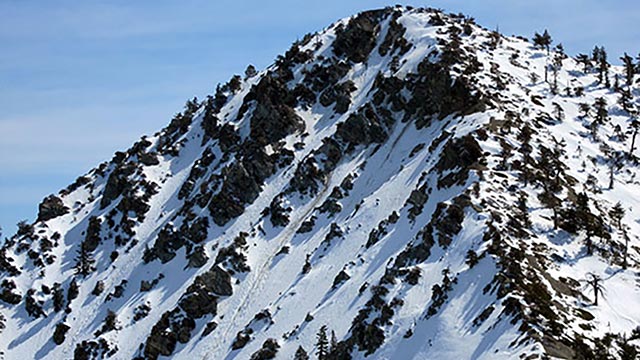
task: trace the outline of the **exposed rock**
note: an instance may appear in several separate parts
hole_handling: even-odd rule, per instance
[[[70,328],[69,326],[63,323],[58,323],[55,328],[55,330],[52,338],[55,344],[57,345],[61,345],[65,340],[66,334]]]
[[[387,138],[387,133],[381,120],[372,107],[368,106],[355,114],[352,114],[345,122],[338,124],[336,132],[336,138],[345,142],[351,145],[367,145],[373,143],[383,143]]]
[[[145,345],[144,352],[146,358],[156,360],[160,355],[167,356],[172,354],[178,342],[183,343],[188,342],[191,336],[191,332],[195,329],[195,323],[193,319],[184,316],[178,309],[164,313],[159,321],[153,327]]]
[[[234,163],[231,167],[227,169],[225,180],[222,190],[214,196],[209,204],[209,209],[214,222],[218,225],[222,226],[243,213],[245,204],[253,202],[258,196],[260,191],[260,187],[253,177],[252,178],[242,164]]]
[[[263,77],[259,83],[252,88],[251,92],[245,97],[243,107],[247,106],[248,102],[255,100],[256,104],[250,122],[251,134],[251,138],[259,144],[263,145],[272,144],[295,132],[304,130],[304,122],[295,112],[292,107],[295,105],[295,98],[286,86],[281,80],[269,75]]]
[[[47,221],[54,218],[67,214],[69,212],[69,208],[64,205],[61,199],[54,195],[50,195],[43,200],[39,205],[39,211],[37,221]]]
[[[333,44],[333,49],[335,54],[340,57],[345,56],[350,60],[356,63],[367,61],[368,56],[376,45],[376,37],[380,27],[379,23],[382,18],[387,12],[386,10],[373,10],[360,13],[356,17],[352,18],[345,27],[338,27],[336,30],[336,38]]]
[[[105,186],[100,203],[100,208],[102,209],[106,208],[109,204],[126,190],[132,187],[128,179],[128,176],[132,175],[137,167],[132,162],[127,164],[123,164],[117,165],[110,175]]]
[[[276,339],[269,338],[263,343],[262,347],[251,356],[250,360],[267,360],[274,359],[280,347]]]
[[[205,252],[204,247],[200,246],[199,246],[194,249],[192,253],[187,256],[188,262],[187,266],[193,268],[199,268],[205,265],[209,258],[208,257]]]

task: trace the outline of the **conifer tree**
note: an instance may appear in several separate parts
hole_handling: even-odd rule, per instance
[[[584,119],[588,118],[590,116],[591,112],[591,107],[589,104],[585,103],[580,103],[579,105],[580,117]]]
[[[614,206],[609,212],[609,215],[615,223],[617,228],[622,230],[622,219],[624,218],[625,214],[625,210],[620,202],[617,202]]]
[[[294,356],[294,360],[309,360],[309,358],[308,354],[302,346],[299,346]]]
[[[607,54],[605,48],[596,46],[593,51],[592,55],[592,59],[595,64],[598,71],[598,82],[601,84],[605,84],[606,87],[610,87],[610,82],[608,74],[609,64],[607,60]]]
[[[628,87],[624,88],[617,91],[620,93],[620,97],[618,102],[625,111],[630,112],[632,111],[633,97],[631,91],[632,90]]]
[[[550,46],[552,43],[552,39],[550,35],[546,29],[545,29],[542,35],[536,32],[534,35],[533,40],[535,46],[541,49],[546,49],[546,50],[548,54],[550,50]]]
[[[327,334],[327,326],[323,325],[319,330],[316,336],[317,340],[316,345],[316,354],[319,360],[326,360],[329,352],[329,342]]]
[[[591,59],[588,55],[584,54],[580,54],[576,56],[576,61],[582,65],[583,67],[583,72],[588,74],[591,70],[593,66]]]
[[[623,64],[626,84],[628,87],[632,86],[635,74],[636,74],[636,64],[634,64],[633,58],[626,53],[619,59],[621,59]]]
[[[330,348],[329,352],[331,352],[335,349],[336,349],[338,342],[334,331],[332,329],[331,334]]]
[[[604,287],[602,284],[602,279],[599,275],[589,272],[591,273],[587,273],[585,281],[591,289],[594,294],[594,305],[598,307],[598,303],[599,295],[604,295]]]
[[[86,240],[80,243],[80,247],[78,251],[78,255],[76,258],[75,273],[78,275],[86,276],[92,273],[95,269],[94,265],[95,261],[92,254],[87,248]]]
[[[640,121],[639,121],[635,119],[631,121],[630,126],[632,130],[632,136],[630,148],[628,155],[629,159],[633,157],[633,153],[635,149],[635,141],[639,131],[640,131]]]
[[[593,106],[594,107],[595,115],[595,120],[598,124],[599,125],[603,125],[609,120],[608,105],[606,99],[602,97],[601,97],[597,99],[596,99]]]
[[[251,64],[249,64],[246,69],[244,75],[245,73],[245,79],[247,79],[255,77],[257,75],[257,71],[255,67]]]

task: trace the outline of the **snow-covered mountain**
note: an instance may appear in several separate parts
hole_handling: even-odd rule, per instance
[[[160,359],[306,359],[361,359],[635,359],[640,348],[640,182],[635,148],[640,91],[633,67],[609,66],[602,50],[572,60],[539,36],[536,46],[523,38],[507,37],[479,26],[471,18],[425,9],[395,7],[361,13],[297,42],[269,68],[234,77],[204,101],[190,100],[165,129],[134,144],[40,204],[37,222],[23,225],[0,251],[0,348],[5,359]]]

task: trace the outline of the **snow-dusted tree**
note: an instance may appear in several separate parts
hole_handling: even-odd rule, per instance
[[[294,360],[309,360],[309,356],[308,354],[302,346],[299,346],[294,356]]]
[[[563,121],[565,117],[565,113],[563,108],[559,104],[554,102],[553,105],[553,115],[557,121]]]
[[[628,87],[632,86],[635,74],[636,74],[636,65],[634,62],[632,57],[630,56],[625,52],[624,54],[625,55],[620,58],[623,64],[626,84]]]
[[[610,87],[610,82],[608,74],[609,64],[607,58],[607,53],[604,47],[595,46],[592,55],[592,59],[596,66],[598,73],[598,80],[600,84],[605,84],[606,87]]]
[[[550,46],[552,43],[552,38],[549,33],[548,30],[545,29],[542,35],[536,32],[534,35],[533,40],[535,46],[541,49],[546,49],[546,50],[548,54],[550,50]]]
[[[622,219],[624,218],[625,214],[625,210],[620,202],[617,202],[612,208],[609,212],[609,215],[614,222],[617,228],[622,230]]]
[[[316,353],[318,360],[326,360],[329,352],[329,342],[327,334],[327,325],[322,325],[318,332],[316,336],[317,340],[316,345]]]
[[[257,75],[257,71],[255,67],[251,64],[249,64],[246,69],[244,73],[245,75],[245,79],[247,79],[255,77]]]
[[[625,111],[630,112],[632,111],[633,102],[633,98],[630,87],[625,87],[627,88],[622,88],[618,90],[620,97],[618,101],[618,102]]]
[[[576,57],[576,61],[582,65],[583,66],[583,70],[585,73],[589,73],[592,69],[593,65],[589,56],[585,54],[578,54]]]
[[[581,103],[577,106],[579,106],[580,116],[581,118],[585,119],[589,117],[591,113],[591,107],[589,104],[585,103]]]
[[[586,278],[584,281],[589,288],[590,288],[594,295],[594,306],[598,306],[599,295],[604,296],[605,289],[602,283],[603,281],[601,277],[594,273],[590,272],[586,274]]]
[[[564,49],[562,44],[558,44],[554,50],[554,54],[550,68],[553,74],[553,81],[551,85],[551,90],[553,94],[558,94],[558,76],[563,64],[563,60],[566,58],[566,54],[564,53]]]
[[[330,347],[329,352],[332,352],[337,346],[338,342],[334,331],[332,329],[331,334]]]
[[[639,131],[640,131],[640,121],[634,118],[630,123],[630,127],[632,131],[632,136],[629,153],[628,152],[628,157],[631,158],[633,157],[633,153],[635,149],[635,141]]]
[[[606,99],[604,97],[600,97],[595,100],[594,104],[595,116],[595,120],[601,125],[605,124],[608,120],[609,119],[608,106]]]
[[[601,147],[601,151],[603,152],[607,159],[607,164],[609,168],[609,184],[608,188],[612,190],[614,186],[615,174],[622,168],[623,164],[624,156],[622,152],[614,150],[609,146],[605,144]]]

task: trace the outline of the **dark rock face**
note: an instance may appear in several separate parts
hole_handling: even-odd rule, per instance
[[[328,64],[324,65],[315,64],[312,68],[305,73],[304,83],[309,85],[312,90],[316,92],[321,92],[329,87],[339,83],[342,78],[348,73],[350,66],[344,61],[332,60]]]
[[[106,208],[115,199],[125,191],[131,187],[127,177],[133,174],[136,168],[136,167],[132,162],[127,164],[118,164],[117,166],[110,175],[105,186],[105,188],[101,198],[100,207],[102,209]]]
[[[89,223],[86,232],[84,245],[87,251],[92,252],[97,248],[101,241],[100,235],[101,229],[101,220],[94,216],[89,219]]]
[[[116,354],[118,349],[117,346],[111,346],[104,338],[100,338],[96,341],[93,340],[89,341],[85,340],[80,343],[78,343],[74,351],[74,360],[88,360],[108,358],[112,357]]]
[[[263,344],[261,348],[251,356],[250,360],[267,360],[274,359],[280,347],[276,339],[268,338]]]
[[[452,78],[448,68],[441,64],[431,62],[428,58],[418,65],[418,73],[415,79],[405,83],[412,95],[406,106],[406,117],[417,119],[416,126],[420,128],[428,125],[432,116],[436,115],[441,119],[453,113],[459,113],[463,115],[483,111],[485,106],[481,94],[473,94],[473,87],[462,78]]]
[[[64,205],[61,199],[54,195],[50,195],[42,201],[39,205],[39,211],[37,221],[46,221],[66,214],[69,212],[69,208]]]
[[[185,245],[185,238],[170,225],[166,225],[158,234],[157,238],[152,248],[144,252],[143,259],[145,262],[149,262],[158,259],[163,263],[166,263],[173,259],[176,255],[176,251]]]
[[[380,118],[371,107],[367,107],[355,114],[351,115],[344,123],[339,124],[336,133],[336,138],[345,142],[351,145],[365,145],[373,143],[381,143],[385,141],[388,135]]]
[[[447,170],[458,169],[458,170],[438,179],[438,187],[441,188],[457,185],[462,185],[468,178],[469,171],[471,167],[481,162],[483,158],[482,149],[478,143],[472,135],[467,135],[463,137],[454,139],[446,143],[444,147],[438,163],[436,166],[439,171],[443,172]]]
[[[376,37],[380,28],[379,24],[384,15],[387,14],[387,10],[374,10],[372,11],[362,12],[348,22],[347,26],[336,28],[336,38],[333,44],[334,53],[339,57],[345,56],[353,62],[358,63],[366,61],[369,55],[376,45]]]
[[[191,333],[196,327],[195,319],[199,319],[207,315],[217,315],[217,303],[219,296],[232,296],[231,276],[225,271],[215,264],[211,269],[197,277],[180,299],[177,308],[163,314],[161,319],[154,325],[145,345],[145,356],[150,359],[156,359],[161,355],[168,356],[172,354],[178,342],[187,343],[191,338]],[[209,331],[213,331],[212,327]]]
[[[195,321],[189,317],[185,317],[178,309],[174,310],[163,314],[159,322],[154,325],[147,340],[144,351],[145,357],[153,360],[157,359],[160,355],[167,356],[172,354],[178,342],[185,343],[189,341],[191,332],[195,327]]]
[[[460,138],[453,139],[445,145],[437,165],[439,171],[451,170],[457,167],[464,168],[471,166],[479,160],[482,156],[482,149],[478,143],[472,135],[467,135]]]
[[[241,163],[234,163],[227,171],[225,180],[221,191],[213,197],[209,205],[209,209],[214,222],[220,226],[222,226],[232,219],[241,215],[244,211],[245,204],[253,202],[258,197],[260,190],[260,186]]]
[[[198,319],[208,314],[215,315],[217,310],[217,297],[206,291],[200,291],[204,289],[194,289],[193,291],[183,296],[179,303],[179,307],[187,314],[194,319]]]
[[[201,288],[211,292],[219,296],[231,296],[233,292],[232,288],[230,275],[223,269],[216,265],[214,266],[208,271],[197,277],[193,285],[188,288],[193,289]]]
[[[187,256],[188,262],[187,266],[193,268],[199,268],[205,265],[209,258],[208,257],[205,252],[204,247],[200,246],[197,246],[192,253]]]
[[[393,53],[398,48],[400,55],[404,54],[410,49],[412,45],[404,38],[404,34],[407,30],[402,25],[397,22],[397,18],[401,15],[401,12],[394,12],[391,19],[389,23],[389,27],[384,39],[379,48],[379,54],[382,56],[386,56],[389,52]]]
[[[322,105],[326,107],[335,104],[334,108],[335,112],[340,114],[345,113],[348,109],[351,103],[350,94],[357,89],[352,81],[347,81],[336,85],[328,87],[326,90],[321,93],[319,100]]]
[[[233,126],[232,124],[226,123],[221,127],[218,136],[220,149],[224,152],[235,150],[240,142],[240,137]]]
[[[259,144],[264,145],[274,143],[295,132],[304,130],[304,121],[297,115],[293,109],[295,105],[295,97],[281,80],[270,75],[267,75],[253,88],[249,94],[245,97],[243,107],[247,107],[249,102],[255,100],[256,106],[253,112],[250,122],[250,132],[251,138]]]

